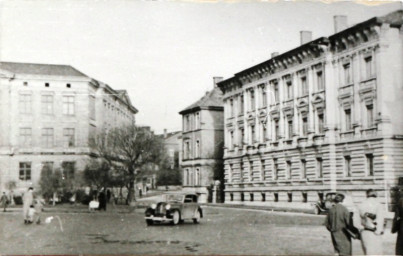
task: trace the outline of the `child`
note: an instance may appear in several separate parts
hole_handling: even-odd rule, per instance
[[[38,198],[39,199],[35,199],[35,203],[34,207],[35,211],[35,220],[36,224],[40,224],[41,220],[40,219],[41,215],[40,217],[43,207],[42,200]]]
[[[26,223],[30,224],[33,223],[35,212],[36,212],[33,205],[30,205],[30,208],[28,210],[28,222]]]

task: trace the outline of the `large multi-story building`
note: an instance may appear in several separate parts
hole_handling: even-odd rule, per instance
[[[217,82],[221,81],[222,77],[214,77],[214,89],[208,92],[199,100],[180,112],[183,118],[182,147],[183,190],[199,194],[199,202],[207,202],[212,195],[210,189],[214,183],[215,176],[214,172],[220,171],[219,167],[222,162],[224,138],[224,131],[223,127],[224,121],[222,93],[217,86]]]
[[[348,28],[346,16],[334,16],[336,34],[312,40],[310,31],[301,31],[301,46],[282,54],[274,53],[269,60],[244,70],[218,84],[224,93],[225,123],[225,202],[232,203],[309,208],[313,206],[309,203],[322,198],[327,191],[339,191],[350,194],[357,203],[364,197],[366,189],[373,188],[390,204],[389,189],[398,184],[398,178],[403,176],[403,78],[403,11],[399,10],[382,17],[375,17]]]
[[[70,66],[22,63],[0,62],[0,190],[4,190],[8,182],[13,181],[17,184],[17,191],[24,189],[29,186],[37,186],[41,171],[44,165],[65,170],[82,170],[91,152],[88,139],[102,129],[109,129],[118,125],[135,122],[135,115],[138,111],[131,103],[126,92],[121,90],[114,90],[107,85],[89,77]]]

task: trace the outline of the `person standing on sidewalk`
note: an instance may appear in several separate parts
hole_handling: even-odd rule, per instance
[[[359,220],[355,220],[357,228],[361,231],[361,241],[363,250],[365,255],[383,255],[382,236],[384,232],[384,216],[382,206],[377,199],[377,192],[372,189],[368,189],[366,192],[367,199],[360,204],[358,208],[358,214]]]
[[[397,231],[397,237],[395,250],[395,254],[398,255],[403,255],[403,196],[398,202],[396,206],[394,219],[393,220],[392,233],[396,233]]]
[[[337,194],[334,199],[335,205],[331,207],[327,216],[326,222],[326,227],[331,234],[332,241],[334,248],[335,252],[339,255],[352,255],[352,250],[351,238],[347,230],[351,225],[351,221],[350,214],[348,210],[345,206],[341,204],[344,199],[344,195],[340,194]]]
[[[0,200],[1,206],[3,208],[3,212],[6,212],[6,209],[9,202],[8,203],[8,198],[5,192],[3,192],[3,193]]]
[[[29,215],[28,217],[29,210],[31,205],[33,205],[33,187],[29,187],[28,191],[24,194],[23,199],[23,209],[24,223],[27,224],[29,223]]]

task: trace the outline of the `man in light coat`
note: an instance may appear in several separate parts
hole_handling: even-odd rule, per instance
[[[377,199],[377,192],[372,189],[370,189],[366,191],[367,198],[358,207],[358,214],[354,214],[354,223],[356,227],[360,230],[361,236],[361,241],[363,250],[366,255],[383,255],[383,250],[382,243],[383,241],[382,236],[384,232],[384,212],[382,206]]]
[[[28,214],[29,212],[30,206],[33,205],[33,189],[31,186],[25,194],[24,193],[23,200],[23,210],[24,222],[25,224],[29,224],[30,222]]]

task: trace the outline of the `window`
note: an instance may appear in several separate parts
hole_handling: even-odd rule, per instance
[[[308,202],[308,197],[307,192],[302,192],[302,202],[304,203]]]
[[[261,194],[261,198],[262,202],[265,202],[266,200],[266,195],[263,191]]]
[[[53,95],[41,95],[41,100],[42,114],[48,115],[52,115],[53,113]]]
[[[43,128],[42,131],[42,146],[46,148],[53,147],[53,141],[54,137],[53,128]]]
[[[95,97],[91,95],[89,97],[89,117],[93,120],[97,119],[96,118],[96,108],[95,103],[96,105]],[[119,111],[118,114],[120,113]]]
[[[256,139],[255,126],[253,125],[250,126],[251,130],[251,143],[255,143],[256,141]]]
[[[243,180],[244,176],[244,169],[243,162],[240,162],[240,170],[241,180]]]
[[[287,193],[288,197],[288,202],[292,202],[292,193],[290,192]]]
[[[20,128],[20,137],[19,135],[20,142],[20,146],[31,146],[32,130],[31,128]]]
[[[63,179],[72,180],[74,178],[75,170],[75,162],[62,162],[62,177]]]
[[[264,123],[262,123],[262,137],[261,139],[263,143],[266,141],[267,131],[266,124]]]
[[[374,158],[373,154],[366,154],[366,159],[367,175],[370,176],[374,176]]]
[[[319,72],[316,72],[317,88],[318,92],[319,91],[324,89],[324,80],[323,73],[322,71],[318,71]]]
[[[374,126],[374,115],[373,106],[371,103],[370,105],[366,105],[366,110],[367,126],[369,128]]]
[[[351,110],[349,109],[345,109],[345,129],[346,131],[350,131],[352,128],[351,112]]]
[[[278,178],[278,166],[277,159],[273,159],[273,180],[277,180]]]
[[[196,129],[200,129],[200,112],[196,112],[195,117],[195,127]]]
[[[234,106],[233,99],[230,99],[230,117],[233,117],[234,115]]]
[[[250,201],[253,202],[254,200],[254,194],[252,193],[250,193]]]
[[[315,159],[317,160],[316,163],[317,174],[317,178],[322,178],[323,176],[323,160],[324,159],[320,158]]]
[[[279,92],[278,83],[276,80],[273,84],[273,88],[275,100],[275,102],[279,102],[280,98],[279,100]]]
[[[302,136],[307,136],[308,132],[308,117],[306,116],[304,117],[302,117]]]
[[[189,171],[187,168],[185,171],[185,178],[184,176],[185,185],[189,185]]]
[[[254,90],[250,90],[250,110],[253,110],[251,111],[255,110],[255,97]]]
[[[280,139],[279,128],[279,121],[277,118],[275,121],[275,140],[279,140]]]
[[[230,131],[229,141],[228,145],[229,144],[228,146],[230,150],[234,148],[234,132],[232,131]]]
[[[200,141],[198,140],[197,139],[196,144],[195,157],[200,157]]]
[[[23,181],[26,181],[31,180],[31,162],[20,162],[19,165],[19,179]]]
[[[64,128],[63,130],[64,142],[64,146],[67,147],[74,147],[75,145],[75,129],[73,128]]]
[[[261,107],[266,107],[267,105],[267,99],[266,88],[267,87],[263,86],[262,85],[261,90],[262,95],[261,93],[262,100],[261,103]]]
[[[239,101],[239,113],[241,116],[244,112],[244,97],[245,96],[241,95]]]
[[[244,193],[242,191],[241,196],[241,200],[243,203],[244,199]]]
[[[69,84],[66,84],[67,89],[68,88],[71,88],[71,84],[67,83]]]
[[[185,124],[185,130],[188,131],[190,130],[190,117],[191,116],[187,115],[185,121],[186,119]]]
[[[66,115],[74,115],[75,113],[75,109],[74,96],[63,96],[63,100],[62,98],[63,104],[63,114]]]
[[[303,96],[308,94],[308,86],[306,76],[302,76],[301,79],[301,95]]]
[[[307,172],[306,167],[306,161],[307,160],[303,159],[301,161],[301,178],[304,179],[308,176],[306,176],[306,170]]]
[[[233,168],[233,164],[229,164],[228,173],[228,182],[232,182],[232,178]]]
[[[292,168],[291,170],[292,162],[290,161],[286,161],[287,172],[286,177],[287,179],[291,179],[292,177]]]
[[[19,97],[19,112],[22,114],[30,114],[32,109],[31,94],[20,94]]]
[[[186,141],[185,142],[184,149],[185,153],[184,151],[184,157],[185,159],[189,159],[190,157],[190,141],[188,140]]]
[[[293,122],[291,118],[289,121],[288,119],[288,139],[292,139],[293,133]]]
[[[286,82],[287,90],[287,99],[292,99],[293,97],[293,89],[292,82],[293,81],[289,80]]]
[[[200,170],[198,167],[195,172],[195,185],[198,186],[200,185]]]
[[[274,193],[274,202],[278,202],[279,200],[279,198],[278,193]]]
[[[348,63],[343,65],[344,77],[344,85],[348,85],[352,83],[352,69],[350,63]]]
[[[244,128],[240,129],[240,139],[239,137],[240,141],[239,142],[241,146],[244,145],[244,141],[245,143],[244,138],[244,129],[242,129]]]
[[[372,56],[369,56],[364,59],[365,61],[365,74],[367,79],[373,77],[374,71],[373,65],[373,61]]]
[[[260,177],[261,175],[261,180],[264,181],[265,179],[265,160],[262,159],[261,162],[261,172]]]
[[[234,200],[234,196],[233,193],[230,193],[230,201],[233,201]]]
[[[254,170],[253,161],[250,161],[249,164],[249,180],[252,181],[253,181],[254,175],[253,171],[254,173]]]
[[[49,87],[49,83],[45,83],[45,87]]]
[[[319,134],[323,134],[324,132],[324,114],[322,113],[320,114],[318,114],[318,132]]]
[[[344,169],[345,175],[346,177],[350,177],[352,176],[351,169],[351,157],[349,156],[344,156]]]

